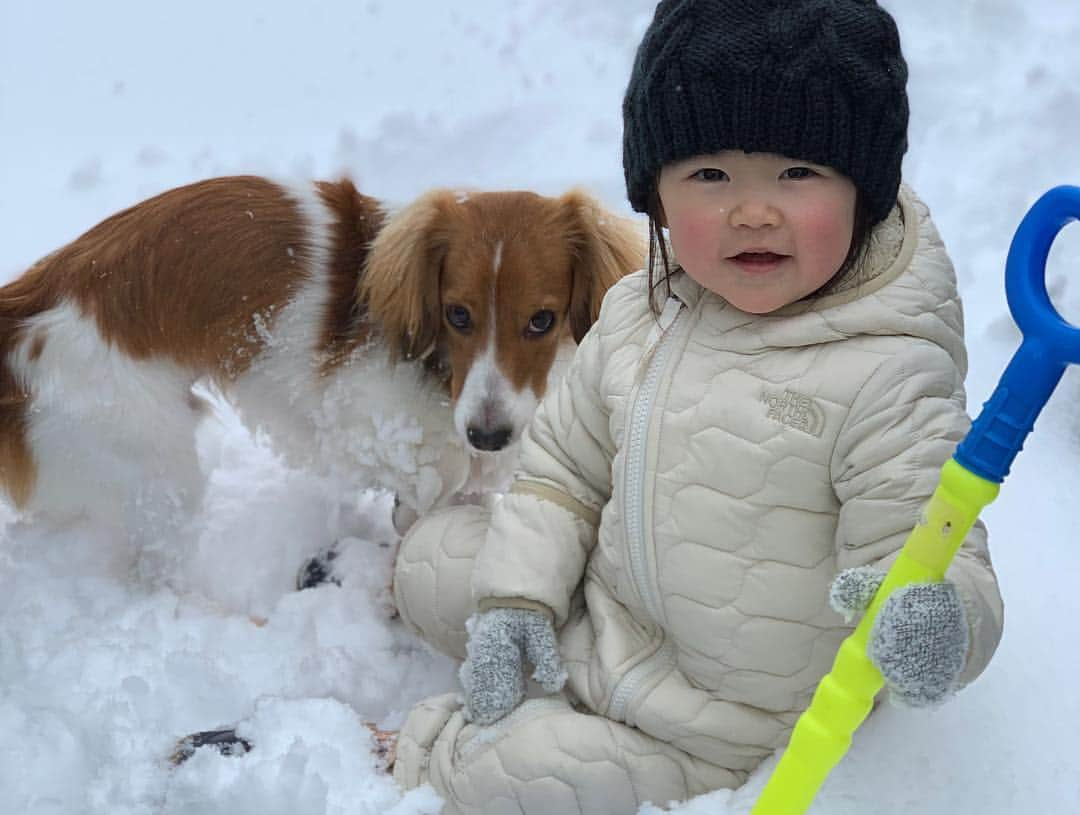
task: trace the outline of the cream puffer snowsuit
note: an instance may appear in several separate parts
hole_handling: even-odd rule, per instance
[[[659,320],[648,306],[644,273],[632,275],[611,289],[562,386],[544,399],[525,441],[518,479],[491,515],[473,506],[440,511],[420,522],[403,541],[396,573],[396,596],[403,618],[434,645],[463,658],[465,618],[475,610],[509,605],[553,613],[569,681],[564,695],[530,700],[487,729],[465,723],[454,693],[415,707],[401,732],[395,776],[405,788],[429,781],[446,800],[445,813],[632,813],[646,799],[658,805],[741,783],[763,759],[783,744],[850,628],[828,605],[829,584],[840,570],[861,565],[888,567],[936,484],[940,468],[968,428],[963,381],[966,368],[961,309],[951,264],[925,206],[905,186],[893,214],[876,228],[865,262],[828,291],[765,316],[745,314],[677,272]],[[1000,638],[1003,610],[981,523],[972,530],[949,572],[963,599],[971,629],[965,684],[983,671]]]

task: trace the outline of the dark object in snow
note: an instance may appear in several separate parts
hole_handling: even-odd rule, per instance
[[[362,723],[372,732],[372,753],[375,758],[376,769],[385,774],[392,774],[396,758],[398,731],[384,730],[379,729],[373,722],[366,721]]]
[[[341,579],[334,574],[333,561],[339,556],[335,543],[303,563],[297,574],[296,583],[297,590],[312,588],[328,583],[341,586]]]
[[[179,741],[169,760],[173,766],[178,766],[193,756],[198,748],[207,746],[212,747],[225,756],[239,756],[245,754],[251,750],[253,746],[249,741],[238,736],[233,728],[203,731],[186,736]]]

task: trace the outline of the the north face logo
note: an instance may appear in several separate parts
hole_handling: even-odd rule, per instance
[[[767,417],[794,429],[801,431],[815,437],[820,437],[824,427],[825,418],[824,409],[813,399],[789,389],[780,394],[764,391],[761,397],[767,408]]]

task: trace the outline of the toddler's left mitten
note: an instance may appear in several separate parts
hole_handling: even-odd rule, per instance
[[[469,638],[466,646],[467,657],[459,672],[465,698],[464,715],[467,720],[482,725],[491,724],[508,714],[522,702],[526,691],[524,675],[525,662],[531,662],[534,668],[532,676],[547,693],[557,693],[566,682],[567,675],[560,658],[556,634],[551,617],[537,610],[509,607],[495,607],[475,615],[466,622]]]
[[[949,580],[938,583],[916,583],[898,589],[883,604],[874,623],[868,647],[869,656],[884,678],[893,699],[912,707],[925,707],[941,703],[956,690],[968,654],[969,636],[967,616],[956,586]],[[858,567],[842,571],[833,582],[830,592],[830,602],[833,608],[850,620],[869,605],[885,576],[882,572],[871,567]]]

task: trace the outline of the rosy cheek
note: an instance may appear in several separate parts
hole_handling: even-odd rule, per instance
[[[802,232],[808,239],[810,248],[816,256],[831,264],[834,260],[838,269],[846,256],[852,240],[853,218],[845,213],[834,212],[823,211],[815,212],[804,219]]]
[[[699,217],[683,217],[673,224],[670,232],[671,240],[677,256],[685,260],[705,254],[711,245],[716,243],[719,232],[715,219]]]

